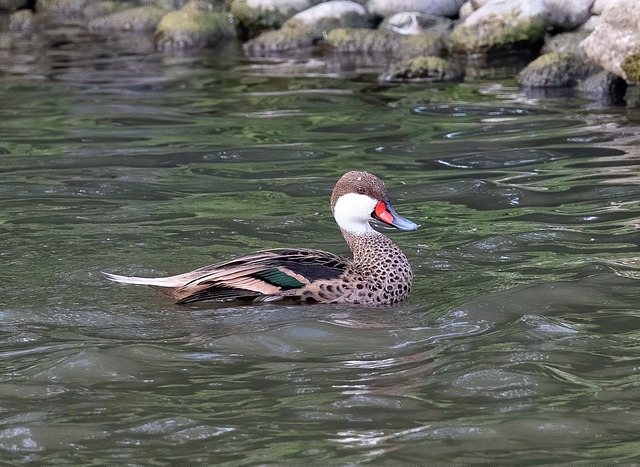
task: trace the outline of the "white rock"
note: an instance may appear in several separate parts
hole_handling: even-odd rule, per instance
[[[347,14],[353,14],[363,16],[367,16],[367,10],[361,5],[352,1],[335,0],[316,5],[298,13],[288,21],[295,22],[299,25],[315,25],[319,20],[329,18],[334,18],[338,19]]]
[[[371,14],[382,16],[389,16],[396,13],[412,11],[430,15],[451,17],[457,15],[460,8],[465,2],[465,0],[369,0],[368,5],[368,9]]]
[[[610,0],[595,0],[591,8],[591,10],[592,14],[597,15],[601,15],[605,7],[609,2],[610,4]]]
[[[625,59],[634,54],[640,54],[640,35],[637,28],[640,23],[640,2],[624,0],[609,0],[601,13],[601,22],[587,38],[583,41],[582,46],[587,56],[611,72],[626,79],[627,77],[621,66]]]

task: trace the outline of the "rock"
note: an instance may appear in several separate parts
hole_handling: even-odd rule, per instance
[[[640,53],[636,53],[629,56],[627,56],[621,65],[621,67],[624,72],[627,79],[636,83],[640,83]]]
[[[601,22],[601,17],[597,15],[592,15],[579,29],[582,31],[586,31],[591,32],[596,29]]]
[[[27,0],[0,0],[0,11],[4,10],[5,11],[13,12],[19,9],[27,6],[28,2]]]
[[[258,55],[267,55],[297,49],[309,47],[326,36],[332,29],[353,27],[361,28],[369,25],[369,17],[364,7],[354,2],[348,1],[331,1],[314,6],[295,15],[285,22],[282,28],[276,31],[270,31],[263,33],[249,41],[245,46],[245,51]]]
[[[398,46],[393,42],[394,36],[391,32],[382,30],[373,30],[360,28],[356,29],[344,28],[338,28],[328,32],[325,42],[338,52],[349,53],[392,53]]]
[[[307,9],[318,3],[319,0],[234,0],[230,6],[231,12],[239,22],[246,32],[247,37],[254,37],[262,31],[276,29],[280,27],[291,17],[297,13]]]
[[[369,0],[367,6],[368,10],[371,14],[385,17],[402,12],[416,12],[429,15],[449,17],[454,17],[458,15],[458,11],[465,2],[465,0]]]
[[[548,25],[556,29],[564,31],[570,31],[575,29],[586,22],[591,15],[591,6],[595,0],[545,0],[544,2],[547,12],[546,11]]]
[[[132,31],[136,32],[153,31],[158,23],[166,13],[163,10],[154,6],[141,6],[143,7],[130,8],[110,14],[106,16],[94,19],[89,22],[89,29],[95,31]]]
[[[366,9],[361,5],[352,1],[335,0],[316,5],[298,13],[288,20],[287,23],[295,23],[300,26],[307,27],[317,27],[318,23],[327,22],[331,22],[331,20],[337,20],[345,27],[364,27],[368,25],[369,19]]]
[[[459,14],[459,20],[463,21],[474,12],[479,8],[491,0],[477,0],[475,1],[467,1],[460,7]]]
[[[163,49],[179,49],[197,47],[211,47],[236,37],[234,20],[228,13],[203,10],[199,8],[200,2],[190,2],[180,10],[167,13],[159,22],[156,29],[156,47]]]
[[[58,19],[65,20],[82,17],[82,12],[86,6],[90,3],[91,0],[38,0],[36,3],[36,14],[50,16]]]
[[[35,28],[34,23],[34,13],[30,10],[18,10],[17,12],[11,14],[9,20],[9,31],[16,33],[33,33]]]
[[[587,77],[576,85],[576,90],[582,93],[601,99],[609,100],[611,103],[616,104],[621,102],[625,94],[627,87],[626,81],[620,77],[603,69],[599,72]]]
[[[594,15],[601,15],[604,10],[605,6],[609,3],[610,0],[595,0],[591,8],[591,13]]]
[[[524,49],[536,49],[542,44],[547,25],[547,18],[543,0],[526,0],[515,2],[508,0],[494,0],[486,3],[472,13],[460,24],[453,31],[451,36],[453,52],[471,54],[480,53],[491,53],[505,50]]]
[[[104,1],[96,1],[88,3],[82,10],[82,16],[86,21],[90,22],[99,18],[105,17],[117,12],[126,10],[126,7],[123,3],[110,0]]]
[[[583,42],[582,46],[588,57],[600,64],[607,70],[619,76],[640,83],[632,65],[634,61],[632,57],[640,53],[640,35],[637,30],[640,23],[640,2],[621,0],[609,0],[602,12],[601,22]],[[632,74],[627,74],[628,69]]]
[[[391,66],[389,70],[379,78],[383,81],[428,81],[432,82],[451,81],[459,81],[463,79],[464,75],[464,65],[461,61],[452,59],[447,59],[431,56],[424,56],[415,58],[409,60],[403,64]]]
[[[599,65],[585,58],[573,53],[566,53],[552,52],[539,57],[528,65],[519,75],[518,81],[522,85],[528,87],[566,87],[573,88],[590,76],[600,72],[602,69]]]
[[[267,56],[293,50],[311,47],[316,41],[316,34],[312,31],[307,29],[285,24],[283,27],[275,31],[270,31],[264,32],[247,42],[244,46],[245,52],[254,55],[263,56]]]
[[[428,32],[434,34],[445,34],[449,37],[453,23],[454,22],[446,18],[415,12],[404,12],[397,13],[385,19],[380,27],[395,32],[399,34],[414,35]]]
[[[542,54],[553,52],[564,52],[571,53],[583,56],[586,56],[581,46],[581,42],[588,36],[590,32],[585,30],[578,30],[580,31],[562,33],[546,38],[545,43],[541,50]]]
[[[375,30],[341,28],[330,31],[327,35],[325,41],[338,52],[357,53],[383,53],[406,59],[427,55],[434,56],[442,56],[447,50],[446,44],[440,36],[427,33],[409,36],[396,34],[384,29]]]

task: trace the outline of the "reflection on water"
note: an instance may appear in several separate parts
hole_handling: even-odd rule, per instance
[[[0,452],[8,463],[332,463],[538,463],[626,461],[637,458],[638,401],[638,227],[640,210],[634,108],[597,107],[576,97],[534,102],[506,83],[431,86],[379,86],[374,75],[340,62],[247,60],[232,52],[198,56],[109,53],[89,44],[86,49],[57,51],[30,76],[19,75],[19,63],[6,64],[0,79],[0,173],[0,253],[3,267],[0,345]],[[336,179],[347,170],[365,168],[385,178],[399,212],[423,225],[417,232],[393,234],[412,262],[417,277],[410,304],[385,308],[208,304],[177,307],[151,290],[107,283],[100,271],[154,276],[177,273],[259,248],[296,244],[346,253],[346,247],[329,213],[328,198]]]

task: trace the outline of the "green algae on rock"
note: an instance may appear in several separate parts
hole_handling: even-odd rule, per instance
[[[600,66],[595,63],[576,54],[571,53],[552,52],[539,57],[528,65],[520,74],[518,80],[521,85],[533,87],[574,87],[581,81],[585,79],[589,76],[603,70]]]
[[[357,28],[338,28],[331,31],[326,35],[325,42],[339,52],[360,53],[380,53],[399,54],[403,57],[408,58],[426,55],[442,56],[446,49],[446,45],[439,36],[431,34],[402,35],[386,30],[373,30]]]
[[[448,59],[432,56],[421,56],[409,60],[404,63],[390,66],[392,67],[379,78],[383,81],[415,81],[446,82],[463,80],[464,74],[464,65],[463,61],[455,59]]]
[[[160,21],[156,30],[156,44],[158,48],[169,49],[213,46],[224,40],[234,38],[236,34],[234,20],[228,13],[198,10],[185,7],[181,10],[167,13]]]
[[[127,9],[113,13],[109,15],[97,18],[89,22],[89,30],[95,30],[126,31],[153,31],[158,23],[165,14],[161,8],[153,6],[144,6],[140,7]]]
[[[453,52],[471,54],[500,52],[505,50],[528,49],[537,49],[542,45],[547,25],[547,12],[541,2],[527,1],[515,3],[503,2],[488,3],[471,13],[465,20],[453,29],[451,36]]]
[[[629,56],[625,58],[621,65],[621,67],[625,74],[627,79],[636,83],[640,83],[640,53],[636,53]]]

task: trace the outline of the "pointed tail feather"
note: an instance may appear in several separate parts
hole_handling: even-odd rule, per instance
[[[183,280],[180,276],[176,276],[161,278],[149,278],[125,276],[102,272],[107,278],[113,281],[126,284],[145,285],[157,287],[164,287],[175,288],[183,285]]]

